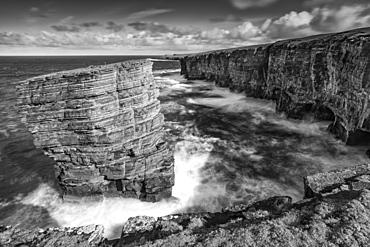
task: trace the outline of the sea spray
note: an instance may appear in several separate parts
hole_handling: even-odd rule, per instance
[[[58,193],[47,184],[43,183],[34,191],[21,200],[22,203],[46,208],[52,218],[61,226],[79,226],[91,224],[102,224],[105,228],[105,236],[108,238],[115,238],[120,236],[120,231],[125,221],[130,217],[141,215],[153,216],[155,217],[164,216],[173,213],[185,212],[187,208],[195,205],[198,202],[194,196],[197,186],[199,186],[201,178],[199,175],[199,171],[208,159],[213,146],[214,138],[206,139],[190,135],[186,135],[183,140],[177,143],[175,149],[175,185],[173,188],[173,196],[178,199],[163,200],[157,203],[143,202],[136,199],[118,198],[106,198],[100,202],[89,202],[73,203],[63,202]]]

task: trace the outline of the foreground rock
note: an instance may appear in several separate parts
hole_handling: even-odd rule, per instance
[[[243,92],[248,96],[276,100],[276,107],[278,111],[285,112],[288,117],[302,118],[308,113],[312,112],[317,118],[334,121],[330,126],[330,131],[349,144],[365,143],[370,141],[370,28],[364,28],[336,34],[326,34],[303,38],[280,41],[272,44],[238,48],[190,55],[180,58],[182,73],[187,79],[204,79],[215,81],[217,85],[228,87],[232,90]]]
[[[56,160],[55,171],[64,193],[64,199],[73,200],[82,197],[89,199],[96,199],[113,196],[132,197],[147,201],[157,201],[165,197],[170,197],[174,182],[173,151],[162,139],[162,127],[164,118],[160,111],[160,103],[157,99],[159,92],[152,75],[152,62],[145,60],[139,60],[100,66],[92,66],[88,68],[61,72],[32,78],[21,83],[18,89],[19,98],[18,103],[22,120],[34,137],[35,146],[43,149],[45,154]]]
[[[38,246],[43,247],[68,246],[72,247],[74,246],[78,247],[97,246],[103,246],[106,241],[103,237],[103,227],[101,226],[90,225],[90,226],[67,228],[53,228],[33,230],[25,230],[19,229],[15,227],[9,226],[0,226],[0,246],[8,247],[21,246]]]
[[[52,228],[44,230],[22,230],[12,227],[0,226],[0,246],[96,246],[104,247],[113,246],[200,246],[272,246],[318,246],[342,247],[347,246],[370,246],[370,189],[370,163],[344,169],[305,177],[305,199],[294,203],[290,197],[286,196],[273,197],[246,205],[241,204],[226,208],[216,213],[176,214],[157,218],[145,216],[130,217],[123,227],[121,239],[108,241],[102,237],[103,231],[102,226],[91,226],[71,228]]]
[[[366,246],[370,246],[370,190],[370,164],[359,166],[332,172],[317,174],[305,178],[306,199],[293,203],[289,197],[275,197],[253,203],[249,205],[238,205],[225,209],[219,213],[181,214],[168,216],[156,219],[152,217],[138,217],[130,218],[123,228],[121,240],[118,246],[237,246]],[[367,186],[347,186],[357,179]],[[326,188],[322,194],[322,190],[317,188]],[[315,196],[310,192],[316,191]]]

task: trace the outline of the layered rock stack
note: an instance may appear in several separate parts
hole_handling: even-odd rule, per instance
[[[364,28],[336,34],[326,34],[303,38],[280,41],[272,44],[261,45],[209,52],[190,55],[180,58],[182,73],[187,79],[204,79],[215,81],[217,85],[228,87],[232,90],[243,92],[248,96],[276,100],[276,107],[278,111],[285,112],[288,117],[303,118],[307,113],[312,112],[319,118],[334,121],[329,128],[333,133],[349,144],[355,144],[370,140],[370,28]]]
[[[160,111],[160,103],[157,99],[159,92],[152,75],[152,63],[148,60],[137,60],[101,66],[91,66],[87,68],[60,72],[33,78],[22,82],[17,91],[19,96],[18,105],[22,120],[34,137],[35,146],[43,149],[45,154],[51,157],[56,161],[55,168],[56,175],[64,192],[64,199],[74,199],[78,197],[98,198],[104,196],[117,196],[138,198],[147,201],[157,201],[162,198],[171,196],[171,190],[174,183],[174,168],[173,151],[162,139],[162,127],[164,118]]]

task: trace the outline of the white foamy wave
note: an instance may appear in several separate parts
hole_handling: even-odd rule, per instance
[[[155,75],[164,74],[174,73],[178,73],[182,70],[180,69],[165,69],[163,70],[153,70],[153,74]]]
[[[101,202],[63,203],[59,195],[55,190],[45,183],[40,185],[37,189],[22,199],[22,204],[29,204],[46,208],[53,219],[57,221],[60,226],[78,226],[92,224],[102,224],[105,228],[105,236],[108,238],[116,238],[120,236],[121,229],[125,221],[130,217],[141,215],[145,215],[157,217],[179,212],[183,212],[187,207],[192,206],[197,203],[196,197],[196,189],[201,181],[199,171],[207,161],[212,150],[215,138],[202,138],[190,135],[186,135],[183,141],[177,143],[175,149],[175,184],[172,195],[180,200],[163,200],[157,203],[143,202],[136,199],[118,198],[106,198]]]
[[[175,60],[165,59],[155,58],[148,58],[148,60],[153,61],[161,61],[166,62],[177,61]]]
[[[163,77],[154,77],[155,80],[157,84],[163,85],[161,84],[168,85],[173,85],[181,83],[177,80],[169,78]]]

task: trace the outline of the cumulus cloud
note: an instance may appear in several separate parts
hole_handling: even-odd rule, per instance
[[[125,27],[121,24],[116,24],[115,22],[111,21],[110,21],[106,24],[109,25],[105,28],[108,30],[111,30],[115,32],[119,32],[123,30],[124,28]]]
[[[278,1],[279,0],[229,0],[233,6],[239,9],[245,9],[253,7],[264,7],[274,3]]]
[[[243,24],[235,28],[230,31],[230,36],[235,39],[238,39],[247,40],[254,37],[260,36],[262,33],[260,28],[254,25],[250,22],[244,22]]]
[[[217,39],[223,39],[227,38],[230,33],[228,30],[218,29],[220,28],[213,28],[215,29],[201,31],[200,36],[201,38],[206,39],[214,40]]]
[[[266,27],[268,23],[264,23],[263,29],[267,31],[268,36],[273,39],[288,38],[305,36],[315,34],[310,24],[314,17],[314,15],[306,11],[298,12],[293,11],[287,14],[272,22]]]

